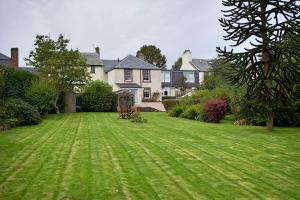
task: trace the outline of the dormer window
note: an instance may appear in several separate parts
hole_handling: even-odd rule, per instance
[[[142,72],[143,78],[143,82],[150,82],[151,80],[151,75],[150,70],[143,70]]]
[[[132,70],[133,69],[124,69],[124,82],[132,82],[133,81]]]

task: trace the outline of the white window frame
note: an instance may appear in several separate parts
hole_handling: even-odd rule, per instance
[[[187,72],[183,72],[183,76],[186,78],[186,82],[190,83],[194,83],[195,81],[195,73],[193,72],[189,72],[185,71]]]
[[[151,71],[149,70],[142,70],[143,80],[143,82],[151,82]],[[145,74],[147,77],[147,79],[145,79]]]
[[[161,75],[162,82],[169,83],[171,82],[171,72],[169,71],[162,71],[162,77]],[[169,78],[166,78],[167,77]]]
[[[124,82],[132,82],[133,80],[133,70],[131,69],[124,69]],[[126,74],[126,72],[131,72],[128,74]]]
[[[143,91],[143,98],[146,99],[150,99],[151,97],[151,88],[144,88]],[[150,93],[146,96],[145,97],[145,92],[146,92]],[[148,97],[148,95],[149,95],[149,96]]]

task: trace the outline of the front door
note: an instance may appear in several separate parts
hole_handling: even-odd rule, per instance
[[[138,102],[137,95],[137,89],[130,89],[130,91],[133,95],[133,104],[137,103]]]

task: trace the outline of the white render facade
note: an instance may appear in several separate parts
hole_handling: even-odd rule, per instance
[[[129,90],[134,94],[135,104],[142,105],[148,102],[161,102],[163,96],[168,96],[177,97],[183,95],[181,90],[182,80],[184,78],[188,87],[187,92],[193,91],[197,86],[203,82],[205,73],[208,73],[210,69],[210,59],[193,59],[191,51],[189,50],[184,51],[182,58],[182,65],[180,69],[176,71],[170,70],[163,70],[132,55],[129,55],[121,60],[110,60],[100,59],[99,48],[96,48],[96,53],[82,53],[82,56],[86,58],[92,80],[99,80],[104,81],[111,85],[115,93],[122,90]]]
[[[82,56],[86,58],[92,80],[99,80],[104,81],[111,85],[114,92],[123,90],[127,90],[131,91],[134,96],[135,104],[137,105],[141,105],[145,102],[159,102],[162,100],[161,73],[161,69],[142,60],[134,56],[130,55],[121,60],[102,60],[98,53],[82,53]]]

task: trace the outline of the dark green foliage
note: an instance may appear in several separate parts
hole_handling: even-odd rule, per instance
[[[112,91],[112,87],[108,84],[101,81],[95,81],[88,84],[81,95],[80,95],[78,99],[83,111],[90,112],[106,112],[111,111],[116,109],[111,107],[116,104],[115,103],[115,95]]]
[[[9,120],[16,119],[17,119],[17,125],[32,125],[39,124],[42,120],[42,119],[39,113],[36,108],[26,102],[19,99],[15,99],[9,98],[10,99],[3,100],[0,102],[1,106],[2,109],[1,109],[5,116],[2,116],[2,118],[5,118]]]
[[[17,98],[24,99],[24,96],[27,89],[31,86],[31,82],[36,79],[37,79],[37,76],[28,72],[11,68],[12,67],[7,67],[2,65],[1,67],[0,65],[0,96],[3,98]]]
[[[209,73],[205,74],[203,83],[199,86],[199,89],[210,89],[208,90],[214,89],[218,87],[228,87],[230,86],[228,81],[226,78],[227,69],[230,64],[228,63],[224,60],[220,58],[217,58],[216,60],[215,58],[211,64],[211,70]]]
[[[259,1],[255,0],[241,1],[223,0],[223,6],[229,8],[223,11],[224,17],[219,20],[224,30],[227,34],[223,39],[233,41],[233,47],[241,47],[250,46],[243,52],[238,52],[231,50],[216,48],[222,59],[229,63],[227,76],[232,84],[239,86],[247,85],[246,98],[252,99],[256,108],[256,112],[260,112],[266,120],[268,129],[272,131],[276,106],[281,106],[292,107],[291,96],[292,87],[298,82],[300,75],[300,69],[299,65],[300,61],[300,40],[299,36],[300,24],[300,6],[297,0],[286,1],[282,0],[265,0]]]
[[[162,100],[172,99],[176,99],[176,97],[174,96],[162,96]]]
[[[166,111],[168,112],[169,111],[177,105],[179,104],[179,100],[175,99],[165,99],[167,100],[163,100],[162,102],[164,106]]]
[[[33,81],[31,86],[26,92],[25,97],[26,101],[35,107],[36,107],[40,114],[47,114],[54,106],[55,100],[57,96],[57,91],[54,83],[48,80],[49,79],[40,78],[40,79]]]
[[[80,54],[79,50],[68,49],[69,40],[65,39],[63,35],[59,35],[58,40],[53,40],[50,36],[42,35],[37,35],[34,45],[35,49],[29,53],[29,58],[26,58],[27,63],[28,62],[39,70],[40,74],[54,82],[58,91],[58,95],[71,91],[74,89],[74,84],[78,84],[77,87],[83,85],[89,81],[90,77],[87,66],[86,61]],[[55,103],[55,109],[56,113],[60,112],[59,108],[57,104],[59,98],[57,97]]]
[[[161,50],[154,45],[145,45],[141,47],[139,51],[138,49],[136,56],[142,58],[149,63],[150,63],[160,68],[164,68],[166,67],[166,63],[167,61],[165,55],[162,55]]]
[[[172,70],[180,70],[180,69],[182,65],[182,57],[179,57],[172,66]]]
[[[200,113],[197,113],[197,109],[195,107],[191,106],[192,107],[189,107],[183,111],[183,113],[179,116],[183,118],[195,120],[198,116]]]
[[[175,117],[180,117],[180,116],[184,111],[185,108],[183,106],[179,105],[176,106],[172,109],[170,110],[168,114],[170,115],[168,116]]]
[[[238,119],[247,119],[251,124],[255,125],[262,126],[266,125],[266,120],[265,116],[261,113],[257,111],[257,107],[259,107],[262,105],[256,104],[258,103],[250,99],[243,99],[240,104],[239,110],[235,113]],[[296,107],[290,108],[291,107],[278,106],[274,105],[274,125],[277,126],[290,126],[299,125],[300,123],[299,112],[297,112],[297,108]]]

